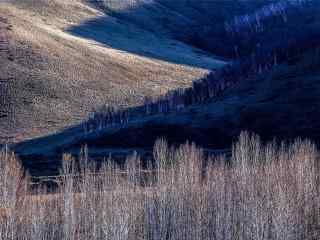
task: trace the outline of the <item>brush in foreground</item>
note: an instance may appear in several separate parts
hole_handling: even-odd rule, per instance
[[[217,239],[226,240],[241,239],[245,240],[282,239],[320,239],[320,208],[318,151],[311,142],[298,140],[290,145],[271,143],[263,146],[258,137],[243,133],[233,148],[231,159],[223,156],[207,159],[201,150],[189,143],[176,149],[169,148],[165,140],[157,140],[154,149],[155,166],[151,166],[147,169],[142,169],[139,157],[135,155],[127,159],[125,166],[120,167],[109,161],[98,170],[89,164],[87,158],[81,159],[79,171],[74,161],[70,156],[65,155],[61,172],[62,177],[56,194],[46,194],[45,190],[38,189],[38,194],[32,195],[25,190],[28,183],[22,176],[22,168],[14,160],[14,156],[5,151],[0,154],[1,173],[0,190],[0,239],[155,239],[189,240]]]

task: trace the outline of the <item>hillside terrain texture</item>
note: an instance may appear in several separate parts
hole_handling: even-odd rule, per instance
[[[64,0],[47,1],[43,0],[12,0],[0,2],[0,87],[1,92],[0,117],[0,142],[15,142],[55,132],[73,124],[81,122],[95,108],[105,104],[120,106],[131,106],[142,103],[145,96],[156,96],[164,93],[171,89],[187,87],[195,80],[203,77],[211,71],[224,65],[224,61],[218,60],[212,55],[175,39],[165,32],[156,32],[141,26],[137,23],[114,15],[99,6],[100,1]]]
[[[0,119],[0,134],[2,142],[13,142],[12,147],[33,175],[57,173],[62,155],[66,152],[78,155],[82,146],[88,146],[90,157],[103,160],[108,154],[120,159],[135,151],[148,158],[152,158],[152,148],[157,138],[166,138],[170,144],[178,145],[187,141],[194,142],[209,151],[228,151],[238,135],[245,130],[259,134],[263,140],[282,139],[289,141],[297,137],[310,138],[319,144],[320,88],[320,4],[316,1],[260,1],[256,3],[249,1],[172,1],[164,0],[142,1],[83,1],[79,0],[67,1],[57,0],[51,1],[13,0],[1,3],[0,34],[0,87],[1,92]],[[103,105],[121,107],[128,111],[112,117],[109,110],[96,110]],[[93,124],[86,125],[87,116],[100,111],[103,120],[93,118]],[[149,111],[151,106],[160,106],[157,111]],[[100,122],[112,122],[102,126]],[[171,95],[163,95],[174,90]],[[171,109],[164,111],[169,105]]]

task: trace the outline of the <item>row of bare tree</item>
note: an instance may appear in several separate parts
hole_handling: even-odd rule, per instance
[[[65,155],[61,172],[63,177],[56,194],[46,194],[45,190],[40,188],[32,194],[27,190],[28,180],[23,177],[23,170],[12,155],[5,148],[0,155],[0,239],[107,239],[111,240],[140,239],[184,239],[197,240],[212,239],[231,240],[235,239],[244,240],[283,240],[320,239],[320,216],[319,153],[312,143],[298,140],[290,145],[271,143],[263,146],[258,137],[243,133],[233,148],[231,159],[221,156],[210,159],[205,158],[202,150],[191,144],[187,144],[175,149],[170,148],[164,140],[157,140],[154,149],[155,164],[152,168],[154,175],[148,179],[144,178],[144,169],[137,154],[128,158],[123,168],[109,161],[98,169],[86,158],[81,160],[79,171],[72,157]],[[75,173],[82,178],[73,178]]]

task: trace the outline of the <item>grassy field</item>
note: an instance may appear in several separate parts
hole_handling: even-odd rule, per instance
[[[7,108],[1,107],[2,117],[0,127],[1,136],[10,141],[17,141],[54,132],[84,119],[92,109],[105,103],[110,104],[131,106],[142,102],[145,96],[155,96],[164,93],[170,89],[189,86],[193,81],[206,75],[210,70],[221,67],[224,63],[194,48],[172,39],[168,36],[160,36],[151,32],[108,15],[83,1],[41,1],[28,0],[24,1],[5,1],[0,8],[1,16],[6,22],[5,28],[1,28],[1,34],[6,34],[6,54],[0,54],[1,62],[1,71],[0,79],[7,84],[2,90],[6,92],[5,97],[2,101],[6,103]],[[95,26],[84,27],[76,33],[71,30],[97,20]],[[103,42],[98,39],[89,39],[92,35],[102,38]]]

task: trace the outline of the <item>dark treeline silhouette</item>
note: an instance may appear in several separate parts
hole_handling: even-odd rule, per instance
[[[116,126],[120,127],[130,122],[145,116],[157,114],[166,114],[181,111],[188,106],[196,104],[200,104],[211,101],[220,96],[224,90],[255,75],[260,74],[271,69],[279,64],[285,63],[294,65],[306,52],[312,51],[313,56],[318,58],[320,54],[320,5],[313,1],[300,1],[290,1],[292,5],[287,5],[279,10],[270,10],[269,15],[266,14],[267,8],[263,11],[265,17],[259,22],[260,30],[252,25],[252,22],[244,21],[240,27],[238,20],[236,27],[242,31],[231,31],[232,25],[227,28],[231,39],[237,44],[235,48],[238,50],[238,58],[231,63],[220,70],[211,73],[206,77],[194,82],[191,88],[179,89],[173,90],[162,96],[156,98],[146,97],[143,105],[136,107],[124,109],[118,108],[111,106],[104,106],[94,112],[84,124],[84,127],[87,132],[94,131]],[[269,9],[274,9],[276,5],[269,4]],[[297,5],[293,3],[300,3]]]
[[[273,42],[277,43],[282,39],[292,39],[304,27],[309,27],[315,23],[318,16],[319,3],[314,0],[281,0],[277,1],[261,1],[264,5],[262,6],[249,0],[242,8],[247,9],[244,15],[243,10],[231,11],[229,15],[234,17],[229,18],[220,13],[216,13],[223,21],[215,19],[211,25],[200,25],[193,29],[187,40],[189,43],[218,55],[233,59],[248,56]],[[234,15],[237,11],[241,15]],[[213,24],[217,21],[222,24]]]

